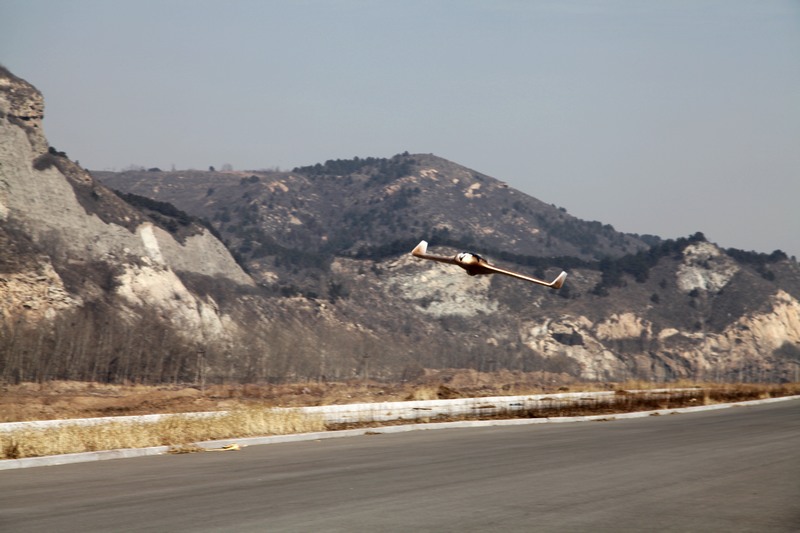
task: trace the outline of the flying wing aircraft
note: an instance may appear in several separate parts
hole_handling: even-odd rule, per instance
[[[489,263],[479,255],[467,252],[462,252],[451,257],[434,255],[427,252],[428,243],[423,240],[412,250],[411,254],[416,257],[456,265],[464,269],[470,275],[502,274],[534,283],[540,285],[555,289],[559,289],[563,286],[567,273],[563,271],[551,282],[547,282],[542,280],[499,268]]]

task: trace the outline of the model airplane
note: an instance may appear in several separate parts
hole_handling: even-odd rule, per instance
[[[451,257],[428,254],[427,249],[428,243],[423,240],[412,250],[411,254],[416,257],[457,265],[464,269],[469,275],[498,274],[502,274],[534,283],[555,289],[561,288],[566,280],[567,273],[563,271],[551,282],[548,282],[499,268],[489,263],[482,257],[473,253],[463,252]]]

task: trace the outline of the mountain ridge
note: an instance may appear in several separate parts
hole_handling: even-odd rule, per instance
[[[127,183],[126,187],[145,196],[161,198],[171,195],[177,206],[191,212],[198,212],[201,205],[207,210],[216,204],[214,196],[223,194],[225,202],[256,194],[263,202],[249,201],[248,208],[263,219],[265,229],[290,235],[302,229],[284,225],[287,220],[296,226],[309,225],[313,235],[297,235],[303,245],[315,250],[325,247],[338,252],[353,251],[369,237],[382,243],[387,239],[368,234],[376,218],[382,218],[379,229],[402,235],[406,240],[442,232],[462,241],[475,240],[477,245],[484,245],[490,240],[481,235],[499,232],[507,245],[527,254],[587,257],[594,255],[619,255],[627,249],[634,250],[646,247],[638,237],[615,232],[611,226],[582,221],[557,208],[513,189],[499,180],[430,154],[414,154],[402,153],[389,158],[372,158],[329,161],[324,164],[296,168],[291,172],[246,172],[250,177],[239,177],[243,174],[191,171],[191,179],[203,182],[192,198],[175,196],[179,183],[188,176],[185,172],[138,172],[114,173],[94,172],[95,176],[116,186],[125,181],[138,181],[138,184]],[[332,242],[324,230],[313,225],[328,226],[333,223],[360,238],[355,242],[342,239]],[[208,213],[214,222],[231,217],[223,205]],[[276,209],[284,226],[268,223]],[[536,216],[540,227],[532,227],[525,216]],[[455,227],[452,212],[459,212],[459,227]],[[579,227],[592,225],[592,232]],[[486,216],[495,218],[489,225]]]

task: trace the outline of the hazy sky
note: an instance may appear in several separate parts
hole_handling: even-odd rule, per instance
[[[779,248],[800,258],[800,2],[796,0],[442,1],[296,0],[292,1],[110,0],[0,0],[0,62],[42,90],[46,100],[45,132],[52,145],[90,169],[122,169],[131,165],[203,169],[230,163],[235,169],[290,168],[337,158],[388,157],[403,151],[433,153],[507,182],[512,186],[583,219],[612,224],[617,230],[675,238],[701,231],[722,246],[769,252]]]

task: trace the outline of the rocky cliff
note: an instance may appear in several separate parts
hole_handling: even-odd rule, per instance
[[[0,219],[3,245],[0,278],[0,314],[7,320],[28,322],[44,317],[51,319],[62,311],[102,302],[117,310],[135,314],[156,312],[195,337],[203,337],[206,331],[218,335],[230,324],[209,295],[200,296],[186,287],[181,277],[187,274],[221,278],[232,284],[250,286],[253,281],[236,263],[225,247],[203,225],[188,221],[173,233],[158,224],[98,182],[86,171],[49,145],[43,133],[44,101],[39,91],[3,68],[0,72]]]

